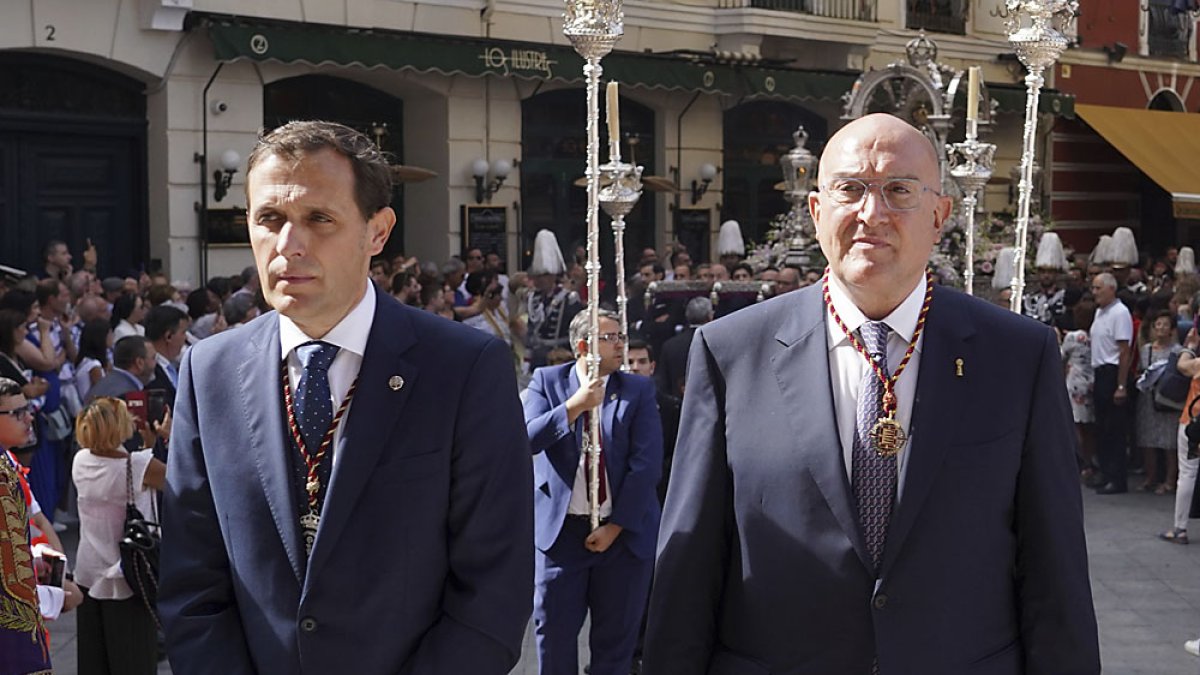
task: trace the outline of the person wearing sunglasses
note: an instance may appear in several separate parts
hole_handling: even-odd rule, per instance
[[[661,675],[704,673],[894,673],[931,675],[1055,673],[1099,674],[1100,661],[1074,455],[1075,438],[1056,336],[1043,324],[936,285],[926,266],[953,207],[941,186],[939,152],[920,131],[897,117],[877,113],[852,121],[830,138],[820,160],[819,181],[807,198],[820,245],[829,264],[824,280],[701,326],[693,339],[679,431],[662,524],[646,642],[645,671]]]
[[[625,336],[614,313],[601,310],[598,325],[598,377],[589,377],[588,359],[591,328],[588,312],[580,312],[570,323],[569,332],[576,360],[567,364],[538,368],[522,397],[528,435],[534,455],[534,509],[536,558],[533,620],[541,675],[577,675],[577,644],[585,616],[590,610],[590,674],[595,675],[625,675],[629,674],[649,588],[660,513],[657,489],[662,470],[663,442],[654,384],[649,378],[620,371]],[[600,417],[600,471],[594,476],[583,448],[592,414]],[[598,507],[600,526],[593,531],[590,519],[591,507]],[[599,497],[598,503],[589,500],[593,484]]]

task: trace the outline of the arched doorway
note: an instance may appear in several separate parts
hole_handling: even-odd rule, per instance
[[[753,101],[727,110],[724,117],[724,188],[721,220],[734,219],[740,223],[743,235],[747,242],[763,242],[774,217],[788,211],[790,206],[776,186],[784,179],[779,161],[793,146],[793,133],[802,124],[809,134],[808,149],[819,155],[827,139],[828,127],[824,118],[800,106],[780,101]]]
[[[71,59],[49,55],[8,52],[0,54],[0,252],[0,262],[32,271],[42,268],[42,251],[48,240],[64,240],[80,266],[80,254],[89,239],[97,247],[100,274],[134,274],[149,261],[146,168],[146,106],[143,83],[110,70]]]
[[[272,82],[264,87],[264,128],[270,130],[291,121],[306,120],[325,120],[339,123],[355,129],[376,140],[394,165],[403,162],[403,101],[370,86],[339,78],[322,75],[305,75]],[[398,183],[394,186],[392,205],[398,219],[382,255],[391,256],[404,251],[404,210],[402,185]]]
[[[587,190],[573,184],[584,175],[587,163],[586,114],[586,99],[584,90],[570,89],[539,94],[522,102],[521,224],[522,268],[529,264],[535,235],[541,228],[555,232],[568,262],[576,245],[586,245]],[[654,150],[657,146],[654,130],[655,114],[650,108],[621,96],[621,129],[626,139],[637,138],[635,162],[644,167],[644,175],[655,174]],[[642,248],[654,245],[655,224],[652,193],[644,191],[641,200],[627,219],[625,242],[627,267],[637,261]],[[608,217],[602,214],[601,261],[613,261],[614,244],[607,225]],[[607,138],[601,125],[602,138],[601,163],[607,159]],[[604,262],[604,278],[612,278],[612,264]],[[623,149],[623,159],[630,160],[628,142]]]
[[[1160,89],[1152,98],[1146,109],[1152,110],[1176,112],[1186,112],[1186,109],[1180,96],[1174,91],[1170,89]]]

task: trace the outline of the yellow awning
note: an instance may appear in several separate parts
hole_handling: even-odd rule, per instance
[[[1175,217],[1200,219],[1200,114],[1172,112],[1090,105],[1076,103],[1075,112],[1117,150],[1161,187],[1172,195]]]

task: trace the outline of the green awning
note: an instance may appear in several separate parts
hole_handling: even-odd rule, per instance
[[[583,82],[583,60],[570,47],[499,40],[462,38],[407,32],[203,15],[200,24],[206,27],[218,61],[252,60],[316,65],[329,64],[478,77],[495,76],[574,83]],[[853,85],[855,74],[759,67],[752,65],[713,64],[690,54],[658,54],[615,51],[603,60],[604,78],[651,89],[691,91],[740,97],[760,96],[801,101],[837,101]]]
[[[227,62],[245,59],[264,62],[327,64],[476,77],[495,76],[570,83],[583,82],[583,60],[569,47],[565,46],[304,23],[250,19],[197,13],[212,42],[217,60]],[[650,89],[697,92],[744,98],[782,99],[803,102],[838,102],[853,86],[860,73],[806,70],[745,64],[713,63],[710,57],[695,53],[661,54],[615,51],[602,61],[605,79]],[[999,103],[1001,112],[1023,113],[1026,90],[1018,85],[989,84],[989,92]],[[1072,117],[1074,98],[1044,89],[1039,107],[1042,112]]]

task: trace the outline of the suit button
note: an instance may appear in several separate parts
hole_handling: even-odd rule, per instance
[[[300,622],[300,627],[303,632],[312,633],[316,631],[318,624],[314,618],[310,617],[303,617]]]
[[[880,610],[884,609],[887,605],[888,599],[887,595],[882,593],[878,593],[873,599],[872,604],[875,609]]]

